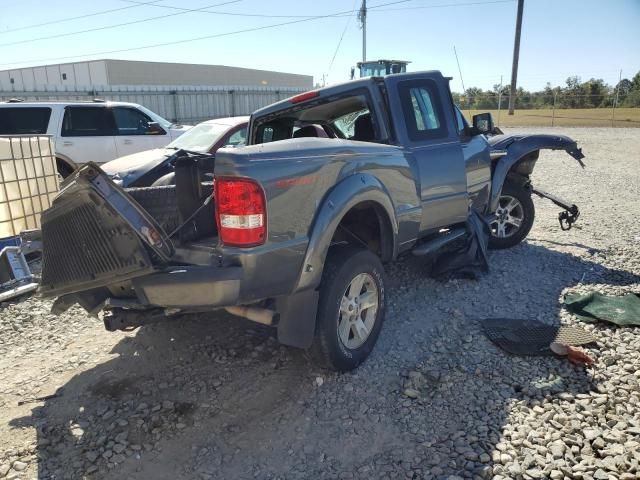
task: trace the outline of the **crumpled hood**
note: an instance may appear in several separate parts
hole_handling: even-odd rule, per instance
[[[106,163],[101,166],[102,170],[112,178],[116,173],[122,182],[120,186],[127,187],[138,179],[142,175],[150,171],[169,159],[175,152],[175,150],[163,148],[148,150],[121,157]]]

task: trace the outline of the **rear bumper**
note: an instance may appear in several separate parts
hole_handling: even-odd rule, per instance
[[[170,270],[133,279],[131,283],[141,305],[152,307],[200,309],[208,309],[236,305],[239,300],[241,283],[243,278],[242,267],[183,266],[175,267]]]

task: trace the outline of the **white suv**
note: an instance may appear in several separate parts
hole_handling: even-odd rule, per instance
[[[65,178],[77,167],[89,161],[104,163],[116,158],[146,150],[165,146],[186,131],[190,126],[175,125],[142,106],[131,103],[95,100],[91,102],[23,102],[12,100],[8,102],[0,102],[0,135],[39,134],[53,135],[59,173]]]

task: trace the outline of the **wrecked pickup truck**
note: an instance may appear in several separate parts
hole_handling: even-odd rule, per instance
[[[342,371],[355,368],[370,354],[382,327],[387,293],[383,264],[410,252],[419,256],[433,256],[472,235],[471,215],[486,220],[492,231],[490,245],[497,249],[513,246],[526,237],[534,218],[530,176],[541,149],[563,149],[579,161],[583,156],[575,141],[560,135],[495,136],[490,114],[475,115],[470,126],[453,103],[448,79],[436,71],[362,79],[301,94],[254,112],[250,119],[247,147],[218,150],[215,160],[183,152],[175,162],[175,186],[121,189],[94,164],[88,164],[74,173],[42,218],[43,267],[40,291],[44,296],[57,297],[53,312],[60,312],[77,302],[91,313],[102,314],[108,330],[134,328],[167,316],[220,309],[276,328],[280,343],[309,349],[323,365]]]

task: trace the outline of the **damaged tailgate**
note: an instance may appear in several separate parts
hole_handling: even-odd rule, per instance
[[[125,192],[111,181],[97,165],[89,163],[76,172],[53,202],[52,207],[42,213],[43,262],[40,292],[46,298],[92,289],[155,272],[154,264],[166,262],[173,254],[173,247],[166,234],[151,216],[146,212]]]

